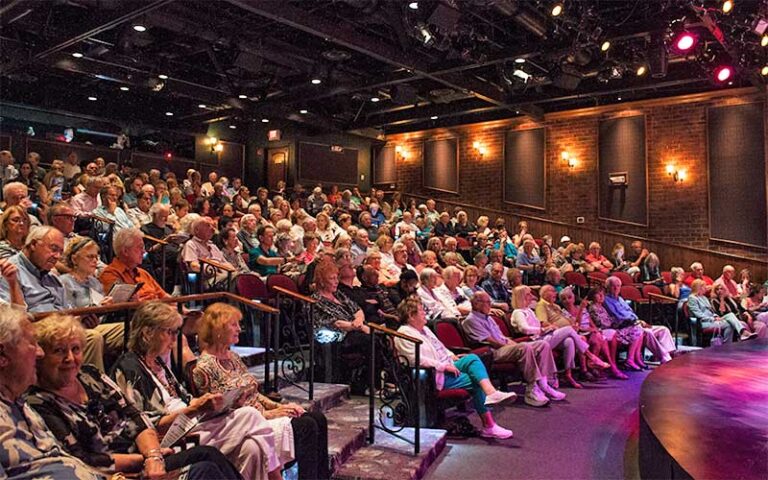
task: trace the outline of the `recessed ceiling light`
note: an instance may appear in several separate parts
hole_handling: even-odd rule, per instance
[[[521,64],[526,62],[526,59],[521,57],[515,59],[515,63]]]
[[[637,76],[641,76],[645,74],[647,70],[645,66],[643,65],[642,65],[638,67],[636,72]]]
[[[208,107],[204,104],[199,104],[198,107],[203,109]]]
[[[408,5],[409,8],[413,10],[417,10],[419,7],[419,3],[414,1],[415,2],[410,2]]]
[[[158,78],[164,80],[168,79],[168,76],[164,74],[160,74],[159,76],[158,74]]]
[[[622,100],[622,97],[618,96],[620,97],[617,97],[617,100],[620,101]]]
[[[322,83],[322,80],[319,78],[314,78],[310,80],[313,85],[318,85]]]
[[[90,101],[97,101],[97,97],[93,96],[89,96],[88,99]]]
[[[238,95],[238,98],[241,99],[246,99],[248,98],[247,95],[243,94]]]
[[[307,114],[308,112],[308,110],[304,109],[302,109],[298,112],[301,114]]]
[[[169,116],[173,116],[174,114],[174,113],[169,111],[164,113],[166,114],[164,115]]]
[[[84,55],[82,53],[78,52],[75,52],[71,54],[74,58],[82,58]]]
[[[139,24],[135,24],[137,25],[133,25],[133,29],[138,32],[145,32],[147,29],[147,27],[143,25]]]
[[[438,118],[438,116],[436,115],[434,115],[430,117],[432,121],[433,120],[437,120]]]
[[[381,98],[373,96],[375,97],[371,97],[370,101],[374,103],[379,102]]]
[[[261,121],[263,123],[269,123],[269,119],[265,118],[262,118]]]
[[[515,114],[519,114],[520,113],[519,110],[515,110]]]
[[[125,86],[121,86],[120,89],[122,91],[129,91],[130,89],[129,87]]]
[[[611,45],[610,41],[607,41],[607,40],[603,42],[600,48],[601,48],[601,51],[605,52],[609,50],[611,46]]]
[[[562,13],[563,9],[563,7],[562,3],[558,2],[553,5],[552,8],[550,12],[553,17],[557,17],[558,16]]]
[[[763,66],[761,70],[761,74],[764,76],[768,76],[768,66]]]
[[[235,125],[229,125],[229,128],[231,129],[235,129],[238,127]]]

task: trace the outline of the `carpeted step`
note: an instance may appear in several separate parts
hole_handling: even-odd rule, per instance
[[[282,388],[279,391],[285,401],[297,403],[301,405],[306,409],[310,411],[317,411],[326,412],[336,406],[349,397],[349,385],[338,384],[314,383],[313,401],[308,400],[308,383],[302,381],[298,386],[292,385]]]

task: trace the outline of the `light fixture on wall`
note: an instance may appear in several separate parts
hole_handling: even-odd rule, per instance
[[[403,161],[407,160],[409,156],[409,152],[403,147],[399,145],[397,145],[396,147],[395,145],[395,150],[397,159]]]
[[[669,163],[666,168],[667,175],[672,177],[676,183],[680,183],[684,182],[687,176],[686,170],[682,169],[678,169],[673,165]]]
[[[572,169],[576,167],[578,163],[576,158],[566,151],[562,151],[564,152],[561,152],[561,159],[566,163],[568,167]]]
[[[472,145],[474,150],[478,156],[478,158],[482,159],[487,152],[486,148],[481,141],[474,141]]]
[[[204,141],[205,144],[210,146],[210,150],[211,154],[223,152],[223,145],[220,140],[215,137],[207,137]]]

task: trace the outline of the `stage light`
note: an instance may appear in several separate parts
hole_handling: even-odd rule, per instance
[[[514,61],[515,63],[522,64],[526,62],[526,59],[521,57],[514,59]]]
[[[432,120],[437,120],[439,117],[436,115],[434,115],[429,118]],[[768,68],[767,66],[766,68]]]
[[[204,104],[199,104],[198,107],[202,109],[204,109],[208,107]]]
[[[721,83],[724,83],[730,79],[733,73],[731,66],[724,65],[719,67],[715,69],[714,74],[716,80]]]
[[[530,74],[521,69],[515,69],[513,72],[513,76],[520,78],[523,82],[527,82],[530,78]]]
[[[763,67],[762,66],[761,73],[764,76],[768,76],[768,65],[767,65]]]
[[[93,96],[88,96],[90,97],[87,97],[89,101],[97,101],[97,97]]]
[[[233,129],[237,129],[237,126],[233,124],[228,126],[230,127],[228,128]]]
[[[607,41],[607,40],[602,43],[600,49],[602,50],[600,51],[606,52],[610,49],[611,45],[610,41]]]
[[[408,7],[412,10],[418,10],[419,6],[419,3],[417,2],[410,2],[408,5]]]
[[[621,101],[622,99],[623,98],[619,96],[618,98],[617,96],[617,101]]]
[[[371,97],[370,100],[371,102],[376,103],[380,101],[380,98],[375,96],[373,97]]]
[[[430,46],[434,41],[434,37],[431,32],[428,28],[426,24],[420,22],[416,25],[415,29],[416,29],[418,35],[418,39],[426,46]]]
[[[684,31],[675,37],[673,44],[676,50],[681,53],[684,53],[692,49],[695,45],[697,41],[696,36],[689,32]]]
[[[129,91],[130,89],[129,87],[125,86],[121,86],[120,89],[122,91]]]
[[[164,74],[160,74],[159,76],[158,74],[158,78],[162,80],[167,80],[169,77],[168,76]]]
[[[725,0],[722,5],[722,9],[723,13],[727,14],[731,12],[734,6],[734,2],[731,0]]]
[[[175,115],[174,114],[173,112],[168,111],[164,113],[166,114],[165,115],[170,117],[171,116]]]
[[[768,46],[768,33],[767,35],[763,35],[761,38],[760,44],[763,48],[764,47]]]
[[[238,97],[240,99],[247,99],[248,97],[247,95],[243,94],[239,94]]]
[[[70,55],[75,58],[82,58],[84,55],[81,53],[79,52],[75,52]]]
[[[644,76],[647,71],[647,69],[645,65],[642,65],[637,68],[636,73],[637,76]]]
[[[261,121],[263,123],[269,123],[269,119],[265,118],[262,118]]]
[[[563,4],[559,2],[556,2],[552,7],[551,12],[550,10],[551,16],[556,17],[560,15],[563,11]]]
[[[171,160],[173,156],[172,152],[166,152],[164,155],[165,159],[170,160]]]
[[[314,85],[318,85],[322,83],[322,81],[321,79],[316,77],[316,78],[311,79],[311,83]]]
[[[137,25],[133,25],[133,29],[138,32],[145,32],[147,29],[147,27],[143,25],[139,24],[135,24]]]
[[[308,112],[308,110],[304,109],[302,109],[298,112],[303,115],[303,114],[307,114]]]

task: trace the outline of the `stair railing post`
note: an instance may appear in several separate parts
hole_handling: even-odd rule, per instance
[[[309,386],[308,391],[309,400],[312,401],[314,397],[314,383],[315,367],[314,363],[315,359],[315,342],[313,320],[313,304],[310,303],[308,313],[309,317],[308,319],[309,341],[310,345],[309,360]]]
[[[414,449],[415,455],[418,455],[420,451],[420,344],[415,344],[415,367],[414,371],[415,379],[415,401],[413,404],[416,410],[415,417],[416,421],[415,425],[414,440]]]
[[[375,439],[374,426],[375,404],[374,396],[375,388],[374,390],[376,372],[375,371],[375,340],[376,330],[371,330],[370,334],[371,342],[371,350],[369,370],[369,428],[368,443],[373,444]]]

